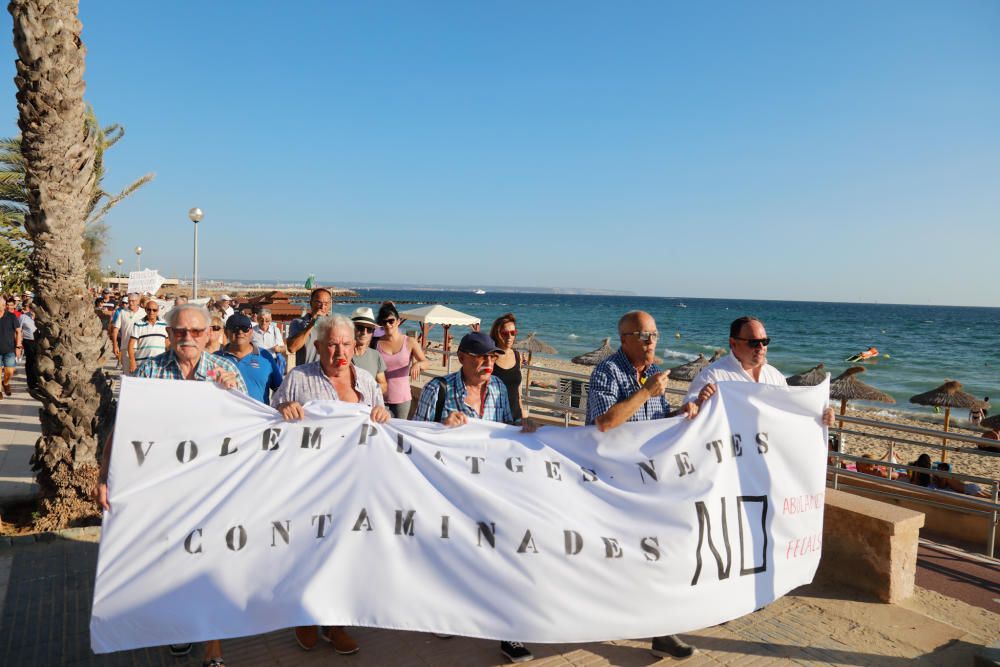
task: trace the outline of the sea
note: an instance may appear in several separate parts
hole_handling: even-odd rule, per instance
[[[607,336],[617,349],[616,321],[627,310],[642,309],[654,315],[661,335],[656,351],[666,369],[696,358],[699,353],[708,357],[717,349],[728,350],[728,328],[731,321],[748,313],[764,321],[771,342],[767,360],[786,375],[803,372],[822,362],[834,378],[851,365],[846,358],[875,346],[880,356],[863,363],[866,372],[859,379],[895,397],[897,405],[869,404],[898,412],[930,413],[932,409],[908,403],[911,396],[936,388],[947,380],[961,381],[965,390],[978,397],[992,396],[993,405],[1000,405],[1000,308],[660,297],[493,292],[360,289],[355,303],[338,303],[333,310],[348,315],[359,305],[370,305],[375,309],[384,300],[396,301],[399,311],[437,302],[482,319],[484,331],[501,313],[514,312],[521,340],[531,333],[558,350],[556,357],[567,359],[598,348]],[[440,327],[433,328],[431,339],[440,339]],[[536,357],[535,363],[544,365],[544,357]],[[463,336],[463,328],[452,332]]]

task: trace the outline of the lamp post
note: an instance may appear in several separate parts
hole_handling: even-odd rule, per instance
[[[136,246],[134,251],[137,257],[137,270],[141,271],[141,255],[144,249],[140,246]]]
[[[203,219],[203,211],[199,208],[195,207],[190,209],[188,213],[188,217],[194,224],[193,264],[192,293],[192,299],[198,299],[198,223]]]

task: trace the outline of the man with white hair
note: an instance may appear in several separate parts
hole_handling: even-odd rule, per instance
[[[214,381],[221,387],[247,393],[247,387],[237,367],[230,360],[205,352],[211,318],[206,308],[191,304],[174,307],[167,315],[167,330],[170,343],[169,350],[142,363],[135,372],[135,377],[179,380]],[[104,510],[109,510],[108,474],[112,443],[110,435],[103,449],[96,499]],[[224,666],[220,640],[209,640],[205,646],[205,665]],[[190,651],[191,644],[170,646],[171,653],[178,656],[185,655]]]
[[[332,400],[365,405],[371,408],[370,417],[375,423],[385,423],[391,416],[385,407],[381,390],[373,376],[363,369],[352,365],[355,343],[353,321],[339,314],[318,318],[311,329],[315,336],[314,344],[319,360],[294,367],[271,399],[271,405],[277,409],[286,420],[297,421],[304,417],[303,403],[313,400]],[[331,643],[336,652],[343,655],[357,653],[359,646],[343,627],[333,626],[324,631],[323,639]],[[296,640],[304,650],[310,650],[316,646],[319,636],[316,626],[300,626],[295,629]]]
[[[273,316],[269,309],[264,308],[260,310],[257,316],[257,322],[253,328],[253,343],[262,349],[267,350],[275,355],[284,354],[286,350],[281,332],[273,322]]]
[[[133,325],[145,317],[146,313],[140,306],[141,296],[137,293],[130,293],[127,297],[127,307],[117,310],[114,315],[109,328],[109,336],[112,341],[114,353],[121,363],[123,369],[128,369],[127,351]]]
[[[226,294],[224,294],[219,297],[219,304],[222,310],[222,316],[224,323],[235,312],[232,306],[232,299]]]

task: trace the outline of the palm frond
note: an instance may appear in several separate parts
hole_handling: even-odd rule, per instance
[[[103,219],[111,209],[123,200],[131,195],[140,188],[155,178],[155,173],[149,173],[135,181],[113,197],[110,197],[98,211],[87,218],[85,224],[88,226],[94,225]]]

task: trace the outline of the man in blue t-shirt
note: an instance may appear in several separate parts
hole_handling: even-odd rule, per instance
[[[229,342],[215,354],[231,360],[237,367],[247,386],[250,397],[269,405],[270,392],[278,388],[283,380],[275,357],[269,352],[253,344],[252,339],[253,324],[249,317],[239,313],[230,316],[225,323],[225,331]]]

